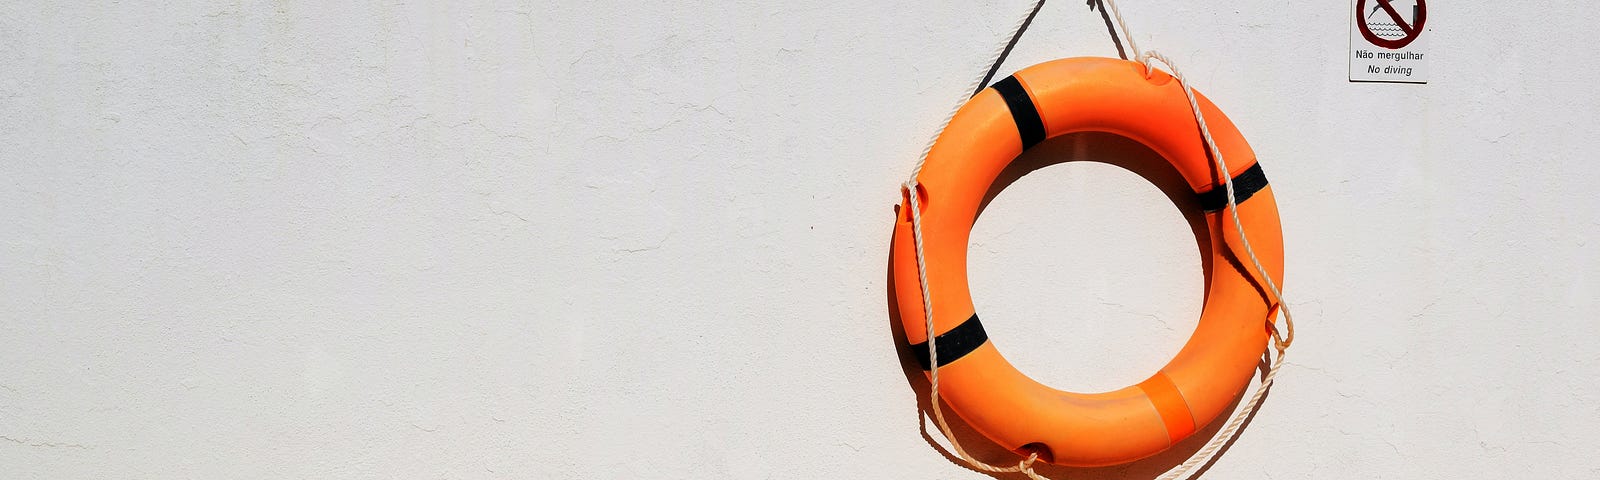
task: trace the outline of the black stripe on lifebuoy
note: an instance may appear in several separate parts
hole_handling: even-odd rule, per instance
[[[1234,186],[1236,204],[1242,204],[1257,192],[1266,187],[1268,183],[1258,162],[1232,179]],[[1216,185],[1208,192],[1196,194],[1203,210],[1208,211],[1221,210],[1227,206],[1226,186]]]
[[[975,350],[988,341],[987,335],[981,324],[977,315],[973,314],[970,318],[954,328],[937,336],[936,347],[938,351],[939,366],[944,366],[961,358]],[[915,344],[910,347],[921,367],[925,370],[930,370],[929,350],[926,342]]]
[[[1025,150],[1045,140],[1045,130],[1040,116],[1030,95],[1014,76],[1009,76],[996,83],[992,87],[1001,95],[1007,106],[1017,127]]]

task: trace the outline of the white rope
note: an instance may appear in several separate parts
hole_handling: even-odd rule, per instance
[[[934,418],[941,432],[950,443],[953,452],[960,458],[977,469],[992,472],[1023,472],[1031,477],[1038,478],[1032,470],[1032,464],[1038,459],[1038,453],[1034,452],[1015,466],[1005,467],[993,465],[976,459],[966,452],[952,433],[942,412],[939,396],[938,356],[935,345],[937,338],[934,333],[932,302],[926,275],[926,263],[924,259],[919,209],[920,205],[912,183],[907,182],[913,221],[913,237],[915,241],[919,281],[922,294],[929,348],[931,374],[929,399]]]
[[[1172,61],[1161,53],[1153,51],[1140,53],[1136,60],[1145,64],[1147,75],[1153,74],[1154,70],[1151,60],[1159,60],[1167,65],[1172,70],[1172,74],[1179,82],[1195,116],[1203,138],[1217,165],[1224,182],[1228,210],[1234,227],[1243,247],[1255,270],[1264,280],[1274,302],[1278,304],[1284,315],[1286,328],[1285,337],[1275,339],[1285,348],[1293,339],[1293,323],[1292,314],[1288,305],[1284,300],[1280,289],[1261,264],[1242,226],[1237,210],[1235,191],[1232,176],[1222,153],[1216,144],[1210,132],[1192,88],[1187,82],[1186,78]],[[1274,322],[1274,336],[1278,337]]]
[[[1184,462],[1161,476],[1163,480],[1179,478],[1214,455],[1237,431],[1263,398],[1279,372],[1287,349],[1294,339],[1293,316],[1278,286],[1261,264],[1248,239],[1238,215],[1233,182],[1224,158],[1210,133],[1192,88],[1172,61],[1158,52],[1140,50],[1114,0],[1102,0],[1102,6],[1109,6],[1137,61],[1145,64],[1147,76],[1155,72],[1151,60],[1160,60],[1168,66],[1184,91],[1205,142],[1223,178],[1227,202],[1233,225],[1256,273],[1263,277],[1273,300],[1283,312],[1285,328],[1281,336],[1274,317],[1269,324],[1277,353],[1276,359],[1268,356],[1270,367],[1249,399],[1237,409],[1224,426],[1200,449]],[[950,443],[954,453],[975,468],[991,472],[1020,472],[1035,480],[1046,480],[1031,468],[1038,457],[1037,451],[1014,466],[1002,467],[989,464],[971,457],[952,434],[942,412],[939,396],[939,370],[932,300],[926,273],[917,179],[934,144],[967,99],[963,98],[949,114],[925,147],[908,181],[903,184],[910,211],[919,283],[921,291],[930,364],[930,408],[941,432]],[[970,86],[968,90],[976,90],[995,69],[1045,0],[1038,0],[1028,14],[1016,23],[1009,40],[992,54],[991,67]]]

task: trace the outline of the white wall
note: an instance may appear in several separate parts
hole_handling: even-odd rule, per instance
[[[886,273],[892,202],[922,143],[1025,2],[597,2],[410,5],[279,1],[155,5],[20,2],[0,7],[0,463],[6,478],[984,478],[950,463],[918,433],[920,380],[903,366],[887,311]],[[1208,478],[1591,478],[1599,476],[1600,392],[1600,199],[1596,199],[1600,56],[1588,3],[1441,2],[1430,11],[1432,84],[1347,83],[1348,2],[1194,3],[1125,1],[1139,45],[1164,51],[1246,132],[1276,189],[1288,247],[1287,292],[1300,310],[1299,342],[1267,402]],[[1031,173],[1004,192],[976,226],[971,263],[976,300],[994,339],[1025,371],[1062,388],[1109,389],[1143,378],[1180,347],[1199,310],[1202,270],[1181,211],[1141,176],[1099,162],[1068,162]],[[1115,55],[1103,20],[1078,0],[1048,4],[1003,71],[1066,55]],[[1182,459],[1169,454],[1122,469],[1047,471],[1080,478],[1142,477]]]

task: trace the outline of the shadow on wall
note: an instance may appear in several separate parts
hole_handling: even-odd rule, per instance
[[[1103,4],[1103,0],[1087,0],[1088,7],[1092,10],[1098,9],[1108,31],[1109,36],[1118,52],[1118,56],[1125,61],[1130,59],[1126,52],[1119,37],[1116,32],[1116,28],[1113,23],[1112,19]]]
[[[1077,161],[1094,161],[1122,167],[1152,182],[1182,211],[1193,232],[1208,281],[1212,272],[1210,239],[1203,214],[1193,193],[1174,167],[1154,151],[1131,139],[1109,133],[1077,133],[1046,140],[1020,156],[1009,165],[990,188],[979,208],[979,215],[999,192],[1028,173],[1055,164]],[[1035,472],[1054,478],[1121,479],[1152,479],[1184,462],[1214,436],[1238,406],[1242,393],[1218,418],[1183,441],[1159,454],[1136,462],[1110,467],[1082,468],[1035,463]],[[930,425],[929,382],[906,341],[895,295],[892,259],[886,269],[888,278],[887,301],[890,327],[908,384],[916,394],[919,432],[928,443],[954,464],[971,469],[967,464],[935,442],[933,437],[940,434],[937,425]],[[993,465],[1015,465],[1022,457],[995,444],[969,426],[945,404],[946,418],[955,437],[973,457]],[[1261,405],[1266,404],[1265,399],[1248,416],[1235,437],[1227,440],[1216,456],[1196,468],[1189,478],[1202,476],[1248,427]],[[996,474],[974,470],[1001,479],[1027,478],[1021,474]],[[1265,376],[1268,367],[1267,357],[1263,356],[1258,368],[1258,376]]]

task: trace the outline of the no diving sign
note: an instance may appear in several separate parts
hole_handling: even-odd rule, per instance
[[[1349,81],[1369,82],[1427,83],[1427,35],[1426,30],[1427,8],[1424,0],[1354,0],[1350,42],[1350,58]]]

